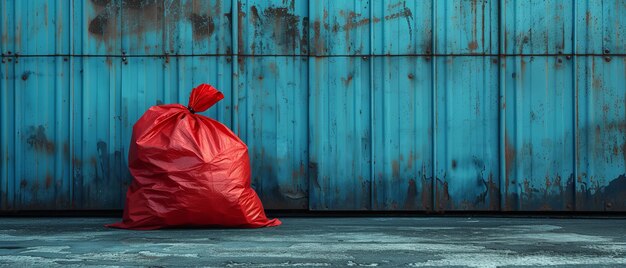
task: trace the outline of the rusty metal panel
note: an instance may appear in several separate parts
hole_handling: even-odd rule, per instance
[[[370,13],[370,3],[357,0],[338,1],[328,0],[320,1],[309,1],[309,5],[310,31],[310,54],[319,56],[336,55],[361,55],[370,53],[370,42],[372,17]]]
[[[504,27],[504,36],[502,40],[504,47],[503,53],[510,54],[566,54],[573,53],[573,7],[575,2],[583,2],[581,1],[555,0],[531,0],[525,1],[505,0],[503,8],[501,27]],[[592,0],[590,1],[593,2],[602,2]]]
[[[498,67],[490,57],[457,57],[449,56],[437,58],[436,65],[436,113],[435,117],[436,139],[436,160],[435,210],[499,210],[499,182],[498,139]]]
[[[80,44],[75,44],[74,54],[128,55],[201,55],[232,54],[231,2],[221,1],[168,0],[164,1],[144,0],[139,1],[121,0],[105,0],[103,1],[74,1],[75,8],[82,8],[82,12],[76,12],[78,22],[76,26],[83,35]]]
[[[372,50],[373,54],[378,55],[398,55],[429,54],[433,53],[432,45],[433,25],[432,13],[433,1],[395,1],[373,1],[371,5],[372,17],[372,41],[373,45]]]
[[[494,54],[498,52],[498,1],[477,0],[472,1],[437,1],[435,12],[437,20],[434,36],[436,40],[436,53],[445,55],[468,54]]]
[[[308,88],[308,60],[304,57],[245,57],[239,65],[238,86],[238,98],[236,104],[236,115],[239,121],[234,130],[248,145],[252,168],[252,184],[267,209],[308,209],[308,104],[308,92],[304,89]]]
[[[238,24],[237,38],[238,56],[236,67],[236,83],[232,90],[237,97],[234,105],[236,120],[234,131],[248,144],[253,173],[252,184],[267,209],[308,209],[308,104],[308,59],[308,3],[304,1],[241,1],[237,2]]]
[[[1,38],[0,51],[5,54],[12,55],[21,55],[26,54],[35,55],[70,54],[70,34],[69,27],[73,15],[71,10],[69,1],[10,1],[4,0],[0,2],[0,16],[3,18],[0,21],[0,34]]]
[[[69,41],[71,45],[70,54],[79,55],[121,55],[123,50],[122,45],[122,12],[119,11],[122,4],[119,0],[105,1],[77,1],[73,0],[69,8],[72,12],[72,25],[66,28],[70,33],[70,37]]]
[[[71,86],[71,97],[68,103],[71,108],[71,114],[60,127],[65,127],[71,137],[67,145],[69,163],[72,173],[71,178],[71,209],[113,209],[123,206],[124,191],[130,180],[125,156],[128,148],[128,141],[122,142],[123,125],[122,118],[124,117],[120,103],[123,92],[121,70],[123,65],[120,61],[109,58],[74,58],[70,65],[71,71],[67,77]],[[38,103],[46,103],[46,98],[34,100]],[[55,208],[62,209],[66,207],[61,205]]]
[[[156,55],[176,54],[189,55],[232,54],[231,43],[232,39],[231,26],[231,2],[223,1],[165,0],[167,1],[139,0],[43,1],[5,1],[0,1],[0,11],[3,17],[2,52],[26,55]]]
[[[12,88],[15,79],[8,79],[14,76],[13,68],[12,64],[8,64],[6,59],[2,58],[2,62],[0,65],[0,95],[0,209],[5,210],[9,209],[13,206],[14,184],[14,180],[9,178],[15,178],[15,164],[14,143],[9,143],[9,140],[14,140],[13,132],[14,126],[15,107],[14,102],[14,93],[4,89]]]
[[[575,1],[575,15],[576,17],[574,26],[576,38],[576,52],[587,54],[626,54],[626,14],[626,2],[619,0],[607,0],[599,1],[588,0],[584,1]]]
[[[371,166],[370,87],[370,64],[368,58],[352,57],[333,57],[329,58],[311,58],[309,68],[310,78],[309,118],[310,186],[310,201],[309,208],[315,210],[366,210],[371,208]]]
[[[373,79],[374,86],[373,105],[373,136],[374,164],[373,171],[374,176],[372,204],[374,210],[431,210],[433,206],[432,202],[433,164],[432,153],[433,149],[432,92],[432,77],[431,60],[424,57],[376,57],[374,63],[377,78]]]
[[[564,56],[522,56],[507,58],[505,71],[506,105],[505,147],[506,159],[505,195],[504,209],[528,211],[546,210],[569,211],[574,210],[574,114],[575,110],[573,92],[574,86],[573,71],[574,62]]]
[[[370,54],[370,25],[371,16],[369,3],[360,1],[309,1],[310,35],[310,54],[318,56],[332,56],[309,58],[309,177],[309,210],[371,210],[371,163],[370,88],[370,59],[366,57],[349,57],[349,55]]]
[[[4,59],[1,98],[2,107],[10,109],[2,112],[2,159],[3,163],[2,174],[2,209],[28,208],[41,209],[50,209],[56,206],[69,206],[70,202],[69,186],[70,180],[68,165],[68,148],[63,146],[70,138],[68,129],[62,123],[70,117],[70,84],[68,80],[70,69],[70,63],[60,58],[12,58],[11,61]]]
[[[576,179],[576,209],[580,211],[626,211],[626,77],[626,57],[608,57],[596,56],[594,57],[579,57],[576,62],[576,102],[577,107],[576,120],[576,143],[577,147],[576,164],[578,171],[578,175]]]
[[[309,30],[308,7],[308,1],[288,1],[278,0],[266,1],[245,0],[238,2],[238,18],[239,22],[238,43],[238,53],[245,55],[308,55],[308,44],[309,40],[308,35]]]

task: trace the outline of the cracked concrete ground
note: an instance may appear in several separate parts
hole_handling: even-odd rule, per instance
[[[104,228],[104,224],[119,220],[112,218],[6,218],[0,218],[0,266],[10,267],[93,266],[142,266],[165,267],[178,266],[225,267],[277,267],[360,266],[415,267],[500,267],[539,266],[626,267],[626,219],[579,219],[460,217],[355,217],[281,218],[283,226],[260,229],[178,229],[151,231],[133,231]]]

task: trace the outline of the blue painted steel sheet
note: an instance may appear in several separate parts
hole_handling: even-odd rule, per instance
[[[576,61],[576,88],[574,92],[576,101],[575,139],[577,151],[575,162],[577,173],[575,180],[575,193],[576,209],[580,210],[603,211],[626,211],[626,83],[626,57],[617,57],[605,56],[603,57],[578,57]]]
[[[498,54],[498,25],[498,1],[476,0],[474,1],[435,1],[433,12],[435,16],[435,30],[432,38],[435,39],[436,47],[436,53],[445,55],[452,54],[461,54],[465,55],[474,54]]]
[[[210,82],[225,93],[226,98],[204,114],[230,126],[249,146],[253,177],[251,181],[268,209],[449,211],[454,210],[520,211],[626,211],[626,2],[619,0],[543,0],[349,1],[241,0],[223,1],[165,0],[16,1],[0,0],[0,160],[0,210],[33,209],[121,209],[130,178],[126,158],[133,124],[149,106],[165,103],[186,103],[190,90],[199,83]]]
[[[308,3],[304,1],[241,1],[237,3],[238,21],[238,36],[236,40],[239,54],[234,71],[234,88],[237,98],[234,105],[236,122],[233,129],[249,146],[253,173],[252,184],[259,194],[266,208],[275,209],[308,209],[308,203],[308,108],[308,62],[307,58],[297,55],[308,55]],[[258,55],[246,58],[245,55]]]
[[[532,56],[527,57],[507,57],[505,75],[506,105],[505,147],[506,151],[506,173],[504,189],[505,196],[504,209],[517,210],[574,210],[574,204],[574,127],[574,107],[572,70],[574,63],[562,56],[558,57]]]
[[[309,127],[309,141],[311,175],[310,186],[310,209],[350,210],[367,210],[371,208],[371,193],[370,168],[372,164],[371,160],[370,93],[370,64],[368,60],[356,57],[311,58],[310,72]]]
[[[300,90],[307,87],[308,81],[307,62],[306,58],[294,57],[247,57],[239,63],[238,90],[238,98],[236,104],[236,116],[239,120],[235,128],[239,136],[245,140],[249,148],[253,173],[253,186],[261,196],[265,206],[269,208],[292,209],[306,209],[308,205],[308,130],[307,90]]]
[[[573,8],[575,1],[547,0],[532,0],[526,1],[506,0],[502,9],[503,24],[504,36],[502,40],[504,47],[504,52],[508,54],[560,54],[573,52]],[[596,5],[600,2],[594,1],[588,1]],[[610,1],[599,1],[602,2],[612,2]]]
[[[376,57],[373,64],[379,71],[381,79],[374,79],[373,112],[373,125],[374,175],[372,206],[377,210],[431,210],[433,205],[432,193],[433,169],[433,151],[432,90],[432,76],[431,61],[423,57]]]
[[[498,68],[489,57],[455,57],[449,56],[436,59],[436,114],[435,118],[436,130],[435,144],[436,150],[436,184],[435,190],[436,210],[499,210],[499,175],[498,142]]]

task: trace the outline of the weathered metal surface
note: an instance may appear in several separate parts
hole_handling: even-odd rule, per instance
[[[310,209],[351,210],[366,210],[371,208],[371,183],[370,179],[372,160],[371,162],[370,91],[370,65],[367,59],[353,57],[335,57],[331,58],[318,58],[310,59],[309,137],[310,167]]]
[[[370,54],[370,24],[373,23],[370,14],[370,3],[356,0],[340,1],[323,0],[325,1],[309,1],[310,38],[311,54],[319,56],[336,55],[355,55]]]
[[[433,34],[436,44],[436,54],[498,54],[498,1],[474,0],[472,1],[440,1],[436,2],[434,11],[436,15],[435,30]]]
[[[423,58],[411,57],[386,57],[374,59],[374,66],[379,69],[380,79],[374,79],[373,112],[373,123],[374,177],[372,207],[378,210],[432,210],[432,183],[433,179],[432,142],[433,133],[432,110],[432,76],[431,63]]]
[[[576,53],[607,54],[626,54],[626,22],[626,2],[618,0],[604,1],[600,2],[592,1],[575,1],[576,18],[573,27],[573,31],[576,36]]]
[[[436,114],[435,118],[436,126],[436,185],[435,190],[436,210],[499,210],[499,186],[498,137],[498,65],[493,63],[489,57],[442,57],[437,59],[436,66],[437,77],[436,84]]]
[[[300,90],[307,87],[308,81],[307,62],[306,58],[290,57],[248,57],[242,59],[239,65],[238,88],[238,95],[236,115],[239,119],[239,123],[235,127],[236,132],[245,140],[249,148],[253,173],[252,183],[264,202],[265,207],[285,209],[306,209],[308,205],[308,130],[307,90]]]
[[[239,27],[238,34],[238,46],[237,50],[239,54],[248,55],[308,55],[308,29],[309,25],[308,16],[308,1],[284,1],[280,0],[268,1],[242,0],[237,3]]]
[[[574,107],[572,70],[574,63],[564,57],[541,57],[535,56],[525,57],[521,56],[506,58],[505,82],[506,94],[506,132],[505,137],[506,165],[506,175],[504,179],[504,210],[574,210],[574,158],[573,130]]]
[[[121,209],[130,176],[126,167],[128,144],[133,124],[149,106],[162,103],[186,103],[191,87],[206,81],[224,91],[227,98],[205,113],[231,127],[249,146],[253,171],[253,184],[268,209],[352,210],[411,210],[442,211],[457,210],[524,211],[626,211],[626,3],[620,0],[576,1],[559,0],[377,1],[264,1],[244,0],[222,1],[164,0],[14,1],[0,0],[0,112],[0,209]]]
[[[504,52],[508,54],[560,54],[573,52],[573,33],[572,29],[573,25],[573,6],[576,1],[546,0],[534,0],[526,1],[506,0],[503,9],[503,21],[505,29],[505,35],[502,41],[504,44]],[[594,1],[589,1],[591,5],[598,6],[603,3]],[[612,2],[610,1],[600,1],[603,2]]]
[[[576,62],[576,86],[575,95],[577,108],[576,113],[576,144],[577,152],[575,164],[577,168],[575,200],[577,210],[607,211],[626,211],[626,81],[626,57],[612,57],[610,61],[603,57],[579,57]]]

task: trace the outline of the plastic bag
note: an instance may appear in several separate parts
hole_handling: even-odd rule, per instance
[[[132,229],[155,229],[171,227],[232,227],[251,228],[281,225],[278,219],[271,220],[266,217],[262,204],[256,193],[250,186],[251,173],[247,146],[228,128],[217,121],[195,113],[204,111],[225,97],[211,85],[203,84],[192,90],[188,107],[177,104],[153,106],[134,124],[129,154],[129,168],[134,180],[128,189],[122,222],[106,225],[110,227]]]

